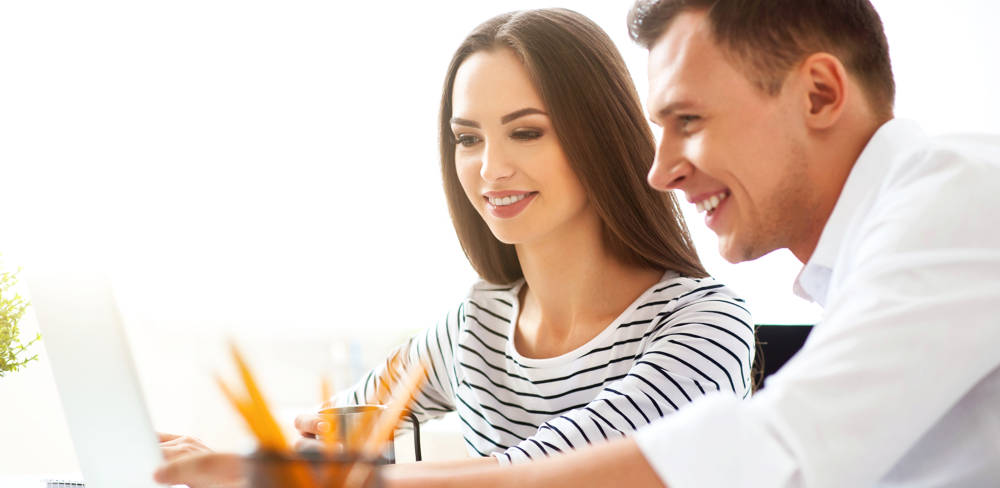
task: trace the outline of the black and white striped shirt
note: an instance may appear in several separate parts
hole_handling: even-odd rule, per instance
[[[609,326],[585,345],[557,357],[541,359],[523,358],[513,347],[513,330],[519,309],[518,294],[523,281],[508,287],[479,282],[464,301],[434,327],[415,336],[397,350],[404,365],[423,359],[429,365],[427,382],[411,407],[421,422],[457,410],[470,453],[496,456],[501,463],[524,461],[631,434],[635,430],[709,392],[720,391],[747,399],[751,390],[750,370],[755,349],[752,321],[743,303],[728,288],[711,278],[691,279],[668,272],[659,283],[648,289]],[[338,405],[373,402],[381,377],[397,378],[399,371],[387,372],[382,364],[353,387],[337,396]]]

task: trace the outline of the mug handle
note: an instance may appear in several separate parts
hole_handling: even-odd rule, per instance
[[[417,462],[422,460],[420,433],[420,426],[417,418],[412,411],[408,411],[406,415],[413,427],[414,455]]]

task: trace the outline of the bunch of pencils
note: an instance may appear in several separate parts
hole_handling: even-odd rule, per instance
[[[351,431],[342,446],[339,440],[337,421],[325,422],[330,427],[319,436],[327,448],[327,458],[306,458],[295,454],[268,406],[242,354],[234,343],[230,343],[230,350],[245,389],[245,395],[239,395],[217,375],[216,380],[224,395],[242,417],[260,446],[255,463],[267,458],[268,469],[251,469],[251,488],[277,487],[284,488],[354,488],[364,486],[372,476],[375,462],[385,450],[410,403],[426,378],[425,368],[421,363],[409,368],[393,386],[382,389],[377,402],[385,406],[378,413],[366,416],[358,427]],[[324,381],[323,398],[329,398],[330,387]],[[393,371],[394,364],[386,371]]]

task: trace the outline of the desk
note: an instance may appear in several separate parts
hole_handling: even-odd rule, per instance
[[[80,474],[37,475],[0,475],[0,487],[5,488],[46,488],[46,480],[81,480]],[[185,485],[176,485],[172,488],[189,488]]]
[[[41,475],[0,475],[0,485],[4,488],[46,488],[46,480],[54,479],[57,480],[77,480],[81,479],[79,474],[62,474],[58,475],[46,474]]]

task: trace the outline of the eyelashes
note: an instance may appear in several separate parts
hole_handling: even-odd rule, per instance
[[[513,131],[510,137],[517,140],[522,140],[526,141],[538,139],[538,138],[542,137],[543,133],[541,130],[535,129],[520,129]]]
[[[684,114],[676,116],[677,129],[680,134],[690,134],[696,130],[696,125],[702,120],[701,116],[695,115]]]
[[[453,140],[455,145],[459,145],[465,147],[471,147],[482,140],[477,136],[469,134],[458,134],[453,136]]]
[[[544,136],[544,131],[540,129],[529,128],[522,128],[511,131],[507,137],[516,141],[527,142],[537,140]],[[484,140],[478,135],[470,133],[458,133],[452,135],[453,142],[456,146],[469,147],[475,146]]]

